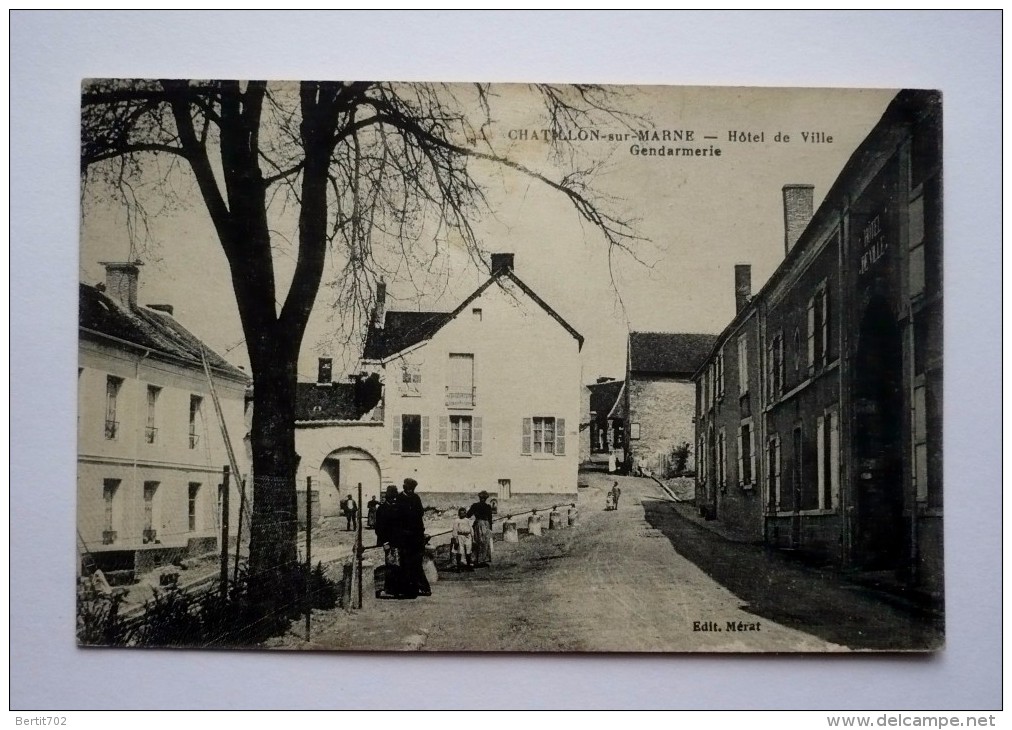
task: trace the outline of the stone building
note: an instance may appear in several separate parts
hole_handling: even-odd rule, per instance
[[[756,446],[753,490],[761,497],[762,515],[753,506],[747,516],[740,506],[752,500],[727,480],[727,509],[718,508],[710,515],[735,527],[754,519],[750,530],[771,545],[790,549],[852,569],[882,576],[938,597],[942,590],[942,330],[941,103],[937,92],[906,90],[899,93],[847,163],[813,216],[807,186],[785,186],[785,260],[725,331],[729,343],[739,323],[755,320],[756,358],[750,358],[750,406]],[[695,375],[698,399],[698,441],[710,452],[714,378],[724,357],[724,389],[731,389],[726,349],[715,348]],[[706,468],[697,483],[697,499],[703,507],[713,503],[714,471]]]
[[[628,470],[665,476],[673,467],[672,450],[688,443],[690,451],[686,464],[686,470],[692,470],[695,464],[694,443],[695,392],[692,377],[712,348],[716,339],[715,335],[654,332],[633,332],[629,335],[624,396],[625,465]]]
[[[202,357],[206,359],[228,434],[241,469],[249,469],[243,441],[246,434],[244,406],[248,375],[210,350],[174,318],[171,305],[138,305],[139,263],[106,263],[107,279],[103,286],[80,285],[79,323],[77,527],[80,556],[105,570],[141,571],[176,558],[218,549],[222,511],[222,468],[229,460]],[[235,476],[249,481],[246,474],[232,475],[229,504],[231,534],[235,534],[240,506],[240,493]]]

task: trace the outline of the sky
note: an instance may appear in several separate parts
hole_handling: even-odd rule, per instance
[[[592,184],[604,209],[632,222],[638,239],[630,243],[631,255],[618,251],[610,258],[605,240],[560,193],[521,173],[482,162],[473,164],[473,173],[486,189],[490,210],[474,220],[484,252],[514,252],[516,273],[585,338],[583,378],[590,383],[600,376],[622,377],[628,331],[719,332],[733,316],[733,268],[736,263],[751,263],[753,292],[758,290],[784,257],[782,185],[797,183],[813,184],[816,208],[851,154],[877,121],[896,91],[642,86],[613,87],[625,120],[597,119],[567,129],[574,138],[563,161],[551,155],[542,138],[546,120],[538,96],[526,85],[495,85],[492,98],[492,122],[486,132],[495,151],[556,180],[571,167],[597,166]],[[139,193],[154,214],[143,237],[117,201],[83,195],[80,280],[92,284],[105,278],[100,261],[122,261],[133,253],[142,260],[140,302],[173,304],[178,320],[235,364],[249,367],[227,267],[208,217],[187,175],[171,177],[177,199],[167,207],[157,186],[142,185]],[[389,309],[446,311],[455,307],[487,278],[488,272],[475,266],[466,250],[452,241],[441,272],[403,271],[388,279]],[[355,372],[360,351],[337,338],[331,288],[323,286],[299,356],[300,380],[315,380],[317,357],[334,357],[336,371]],[[281,293],[286,290],[294,259],[286,241],[295,238],[295,220],[290,209],[277,212],[270,224],[277,232],[275,265]],[[643,155],[642,148],[704,148],[706,156]],[[330,255],[325,281],[331,280],[342,260],[339,254]],[[467,86],[452,88],[464,109],[471,109]],[[395,242],[378,238],[380,257],[395,247]],[[663,141],[668,137],[692,136],[692,142]],[[417,245],[427,252],[433,243],[422,239]],[[657,141],[638,141],[640,131]]]

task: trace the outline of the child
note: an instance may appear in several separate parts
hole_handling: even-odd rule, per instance
[[[458,510],[458,518],[454,521],[452,529],[452,552],[454,556],[457,570],[459,572],[462,566],[462,556],[466,561],[467,570],[472,570],[471,560],[472,538],[472,525],[466,516],[466,511],[463,507]]]

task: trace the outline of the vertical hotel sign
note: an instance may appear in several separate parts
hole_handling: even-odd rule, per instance
[[[889,246],[886,227],[887,215],[887,207],[883,206],[869,218],[860,233],[861,252],[858,271],[859,275],[863,276],[873,269],[880,260],[887,254]]]

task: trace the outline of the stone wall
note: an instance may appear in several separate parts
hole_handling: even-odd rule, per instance
[[[629,410],[627,427],[628,447],[634,469],[641,468],[652,472],[659,477],[667,476],[664,472],[669,463],[672,449],[681,442],[689,442],[691,450],[686,469],[695,469],[695,435],[693,419],[695,412],[695,388],[692,382],[670,378],[634,376],[628,381],[629,397]],[[639,438],[635,438],[635,424],[639,424]]]

